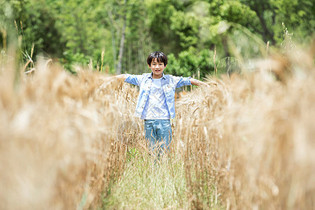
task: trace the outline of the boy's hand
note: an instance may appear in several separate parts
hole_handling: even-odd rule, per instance
[[[123,79],[124,81],[126,79],[128,75],[124,74],[122,74],[114,76],[114,78],[121,80]]]
[[[201,86],[210,87],[208,84],[199,80],[191,78],[190,80],[192,85]]]
[[[123,81],[129,76],[125,74],[121,74],[119,75],[108,77],[105,79],[100,87],[101,89],[105,89],[109,86],[112,85],[113,82],[118,81]]]

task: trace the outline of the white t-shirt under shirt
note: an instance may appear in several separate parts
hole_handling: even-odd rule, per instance
[[[148,101],[144,108],[145,117],[144,115],[141,119],[170,119],[170,116],[167,107],[165,97],[165,95],[162,88],[162,84],[161,82],[162,78],[158,79],[152,79],[152,85],[150,90],[149,97]]]

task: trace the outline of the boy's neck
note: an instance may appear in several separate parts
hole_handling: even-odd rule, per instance
[[[163,77],[163,75],[159,76],[157,76],[153,74],[152,73],[152,78],[155,79],[159,79]]]

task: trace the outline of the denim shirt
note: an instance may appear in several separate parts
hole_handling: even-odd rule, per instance
[[[170,116],[171,119],[175,117],[175,89],[186,85],[191,85],[190,78],[191,77],[180,77],[169,75],[164,75],[163,73],[162,80],[162,88],[165,95],[166,103]],[[140,92],[138,98],[135,114],[136,117],[141,117],[143,113],[144,109],[145,106],[148,101],[153,78],[152,77],[152,73],[144,73],[146,74],[138,75],[128,75],[125,81],[126,82],[140,87]]]

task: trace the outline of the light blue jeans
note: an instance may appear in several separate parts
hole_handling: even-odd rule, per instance
[[[169,149],[170,144],[172,139],[172,130],[171,126],[170,119],[155,119],[153,120],[144,120],[145,137],[147,140],[149,144],[150,150],[158,153],[158,155],[159,155]]]

